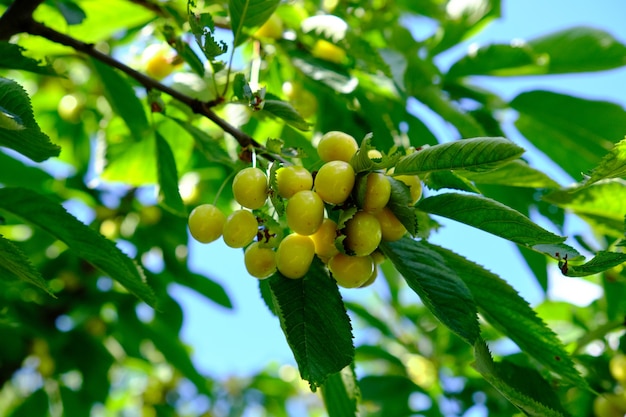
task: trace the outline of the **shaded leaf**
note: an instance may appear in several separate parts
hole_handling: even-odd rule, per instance
[[[516,243],[528,246],[549,243],[562,243],[566,238],[554,234],[542,228],[517,211],[494,200],[482,196],[452,193],[446,193],[422,199],[418,204],[417,208],[426,212],[442,216],[477,228]]]
[[[122,284],[131,292],[151,306],[155,305],[156,299],[150,287],[146,284],[143,272],[139,266],[122,252],[110,241],[106,239],[71,215],[59,204],[41,195],[27,189],[6,187],[0,190],[0,208],[22,218],[46,231],[66,244],[72,252],[100,269],[105,273]]]
[[[44,75],[57,75],[52,66],[46,63],[43,63],[34,59],[23,55],[25,49],[18,45],[0,40],[0,68],[22,70]]]
[[[397,180],[392,177],[388,177],[388,179],[391,184],[391,194],[387,206],[403,225],[412,236],[417,236],[419,227],[415,208],[412,204],[412,199],[409,187],[401,181]]]
[[[229,0],[229,12],[231,20],[231,26],[234,36],[236,46],[240,44],[245,40],[250,29],[261,26],[268,19],[278,6],[280,0]]]
[[[485,343],[480,339],[474,346],[476,361],[473,367],[495,388],[506,398],[526,415],[533,417],[563,417],[567,416],[550,385],[534,370],[511,364],[495,363]]]
[[[453,170],[482,171],[493,169],[522,155],[524,150],[505,138],[493,138],[481,137],[477,138],[467,139],[435,145],[430,147],[424,148],[399,160],[394,171],[395,175],[406,174],[423,174],[428,172],[444,170]]]
[[[0,145],[14,150],[36,162],[40,162],[60,154],[60,148],[52,143],[47,135],[41,131],[34,117],[29,97],[25,90],[17,83],[11,80],[0,77]]]
[[[171,273],[166,270],[163,273],[169,276],[172,281],[185,286],[195,291],[199,294],[221,306],[230,309],[234,308],[229,296],[225,290],[220,284],[205,276],[191,272],[184,268],[174,267],[177,269],[173,270],[171,269],[175,268],[168,264],[168,268],[171,272]]]
[[[9,240],[0,235],[0,268],[6,272],[3,275],[16,278],[30,283],[42,289],[52,296],[54,296],[49,288],[47,283],[36,268],[34,268],[27,256],[16,246]]]
[[[325,407],[329,417],[344,417],[357,416],[357,404],[360,397],[360,392],[358,387],[355,373],[352,366],[348,366],[339,372],[331,375],[321,387],[322,396],[324,400]]]
[[[433,245],[424,244],[443,257],[448,267],[454,270],[469,288],[481,314],[488,322],[512,340],[525,352],[547,368],[579,386],[584,388],[588,385],[578,372],[563,345],[556,335],[543,321],[513,287],[500,277],[477,264],[447,249]]]
[[[289,279],[277,274],[269,278],[273,302],[279,317],[282,329],[293,352],[302,377],[309,382],[313,390],[322,385],[330,375],[339,372],[354,360],[354,348],[352,340],[352,329],[336,283],[329,276],[323,264],[316,259],[303,279]]]
[[[162,206],[176,215],[182,217],[187,217],[187,211],[179,191],[178,184],[178,172],[172,151],[167,141],[157,132],[155,133],[156,145],[157,172],[159,187],[159,199]]]
[[[618,105],[603,101],[592,101],[547,91],[533,91],[520,94],[511,101],[511,107],[519,112],[519,116],[514,125],[524,136],[575,179],[581,178],[581,172],[587,172],[598,164],[619,138],[623,138],[626,131],[626,111]]]
[[[396,416],[394,417],[414,415],[416,412],[409,407],[409,399],[414,392],[422,392],[423,390],[406,376],[398,375],[384,375],[380,376],[374,375],[367,375],[359,380],[359,385],[363,400],[369,403],[373,403],[380,408],[380,416]]]
[[[447,265],[443,257],[426,244],[407,238],[403,238],[395,242],[387,242],[381,243],[380,248],[402,275],[408,284],[419,296],[422,301],[440,321],[472,346],[479,337],[480,332],[477,319],[477,312],[475,303],[469,289],[458,276],[456,272]]]
[[[115,113],[122,118],[136,141],[141,141],[149,130],[149,125],[144,106],[137,97],[129,81],[123,76],[119,74],[112,68],[102,63],[97,60],[93,59],[92,62],[95,71],[101,79],[104,86],[104,94]]]
[[[68,25],[77,25],[83,22],[83,21],[87,16],[83,10],[75,2],[68,0],[56,0],[55,3]]]

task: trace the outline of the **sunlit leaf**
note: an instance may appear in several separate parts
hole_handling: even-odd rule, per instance
[[[422,174],[434,171],[449,170],[483,171],[493,169],[521,156],[524,150],[509,140],[502,138],[474,138],[440,144],[425,148],[402,158],[398,161],[394,173],[398,175],[403,174]]]
[[[550,203],[571,211],[585,218],[595,225],[602,226],[606,232],[613,231],[613,235],[617,237],[623,236],[623,222],[626,211],[626,181],[621,179],[607,179],[595,183],[587,187],[561,190],[553,192],[544,196],[543,199]]]
[[[11,80],[0,77],[0,146],[11,148],[34,161],[40,162],[54,156],[59,156],[60,148],[52,143],[47,135],[41,131],[34,117],[29,97],[25,90],[17,83]]]
[[[476,193],[480,193],[480,190],[468,179],[464,176],[460,175],[453,171],[447,170],[443,170],[441,171],[436,171],[430,172],[422,177],[424,184],[429,188],[435,190],[439,190],[447,188]]]
[[[504,280],[493,273],[455,253],[447,249],[433,245],[424,244],[443,257],[448,267],[454,270],[469,288],[481,314],[488,322],[516,343],[521,349],[550,370],[560,375],[570,381],[584,388],[587,384],[578,372],[563,345],[554,332],[538,317],[527,301],[522,298],[515,289]]]
[[[262,112],[263,111],[271,114],[283,120],[288,124],[300,130],[305,131],[310,130],[310,124],[294,109],[292,105],[287,102],[276,100],[265,100]]]
[[[397,180],[392,177],[387,178],[391,184],[391,194],[387,206],[403,225],[412,236],[417,236],[419,227],[415,208],[412,204],[412,199],[409,188],[401,181]]]
[[[496,201],[482,196],[452,193],[446,193],[422,199],[417,205],[418,209],[463,223],[519,244],[530,246],[548,243],[562,243],[566,238],[554,234],[538,226],[528,218],[515,210]]]
[[[27,256],[14,244],[9,240],[0,235],[0,270],[4,271],[4,276],[14,278],[28,282],[42,289],[51,295],[53,295],[46,280],[45,281],[37,269],[33,267]]]
[[[380,245],[382,251],[402,275],[408,284],[419,296],[422,301],[440,321],[472,346],[478,338],[480,333],[477,318],[477,312],[475,303],[469,289],[458,276],[456,272],[447,265],[444,258],[431,248],[423,243],[407,238],[394,242],[385,242]]]
[[[495,363],[484,341],[478,340],[474,347],[476,359],[474,366],[479,373],[507,399],[528,416],[535,417],[564,417],[568,415],[563,409],[551,386],[544,380],[536,370],[519,366],[508,362]]]
[[[105,273],[122,284],[131,292],[151,306],[155,305],[156,299],[150,287],[146,284],[143,272],[139,266],[122,252],[110,241],[106,239],[71,215],[61,206],[48,198],[26,189],[9,187],[0,189],[0,209],[20,217],[46,231],[66,244],[72,252],[99,268]]]
[[[57,0],[55,2],[60,11],[68,25],[76,25],[82,23],[85,18],[87,17],[84,11],[74,2],[70,0]]]
[[[515,124],[519,131],[532,143],[566,171],[575,180],[581,179],[581,172],[587,172],[594,168],[614,145],[615,141],[623,138],[626,131],[626,110],[616,104],[603,101],[592,101],[547,91],[532,91],[520,94],[510,102],[512,108],[519,112],[519,116]]]
[[[324,265],[316,259],[307,274],[301,279],[289,279],[277,274],[269,278],[273,302],[279,317],[282,329],[293,352],[302,377],[310,383],[312,389],[321,386],[331,374],[339,372],[354,360],[354,348],[352,340],[352,329],[336,283],[330,277]]]

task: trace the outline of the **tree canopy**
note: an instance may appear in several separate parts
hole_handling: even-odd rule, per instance
[[[622,416],[626,411],[626,271],[626,110],[620,105],[544,89],[530,89],[508,99],[485,87],[480,81],[607,71],[626,66],[626,45],[600,27],[570,27],[532,39],[479,45],[444,67],[438,58],[501,17],[501,1],[280,1],[276,0],[182,1],[0,0],[0,406],[0,416],[173,415],[240,416],[451,416],[474,412],[497,416]],[[254,286],[286,337],[298,368],[273,364],[249,378],[225,378],[200,372],[180,336],[185,312],[171,291],[174,284],[190,289],[218,308],[233,309],[230,293],[207,273],[189,267],[189,250],[192,240],[209,244],[219,238],[232,248],[232,259],[245,264],[250,276],[238,277],[243,285]],[[508,279],[432,240],[443,218],[481,230],[514,244],[545,293],[549,271],[600,285],[604,295],[583,309],[549,298],[533,308]],[[528,152],[540,152],[575,181],[561,185],[546,168],[530,162]],[[590,232],[568,237],[565,224],[571,218],[584,223]],[[511,117],[522,141],[508,139],[503,125]],[[432,130],[432,117],[446,123],[446,136]],[[371,293],[366,302],[349,300],[348,292]],[[414,28],[427,21],[435,30],[419,35]],[[464,246],[480,244],[460,236]]]

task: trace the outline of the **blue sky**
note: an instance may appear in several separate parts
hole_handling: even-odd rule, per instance
[[[276,318],[271,315],[260,298],[257,281],[248,275],[243,265],[243,255],[241,251],[226,247],[221,241],[206,245],[192,243],[190,247],[190,261],[193,269],[208,275],[225,287],[235,305],[234,310],[226,310],[182,287],[175,287],[173,294],[183,305],[185,317],[181,338],[194,349],[193,358],[200,371],[212,376],[249,375],[272,362],[282,364],[295,363]],[[472,41],[481,44],[493,42],[507,42],[513,39],[527,39],[577,25],[582,25],[605,29],[622,42],[626,44],[626,4],[623,0],[575,1],[557,0],[543,1],[539,0],[509,1],[503,0],[503,19],[493,23],[476,37],[442,56],[441,64],[446,65],[463,55]],[[501,239],[468,227],[445,222],[447,227],[432,237],[431,241],[451,249],[484,266],[506,279],[531,303],[538,303],[542,297],[540,289],[513,245]],[[612,101],[626,107],[626,68],[601,73],[543,77],[511,78],[500,80],[478,79],[483,85],[497,92],[506,99],[510,99],[521,92],[534,89],[546,89],[591,99]],[[592,285],[581,280],[558,278],[555,273],[550,297],[569,297],[582,304],[598,293]],[[528,149],[527,157],[539,168],[548,170],[563,186],[572,180],[550,164],[521,138],[509,124],[506,130],[508,137]],[[345,291],[345,296],[366,299],[379,288],[375,285],[366,289]],[[449,130],[437,117],[425,116],[427,121],[439,135],[445,135]],[[569,233],[585,231],[579,222],[568,222]],[[561,291],[565,282],[569,292]]]

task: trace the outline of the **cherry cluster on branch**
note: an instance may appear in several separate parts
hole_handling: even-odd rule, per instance
[[[33,19],[33,12],[44,0],[21,0],[14,1],[0,18],[0,41],[6,41],[16,34],[25,33],[40,36],[56,43],[65,45],[94,58],[114,68],[118,69],[137,81],[148,90],[155,90],[164,93],[188,106],[194,113],[204,116],[235,138],[242,148],[255,147],[258,152],[266,154],[265,148],[252,137],[229,123],[217,115],[212,108],[224,101],[222,96],[210,101],[200,101],[173,89],[115,59],[108,55],[97,50],[93,44],[89,44],[57,31]],[[276,158],[269,154],[265,156],[271,160]],[[145,2],[135,2],[145,6]]]

